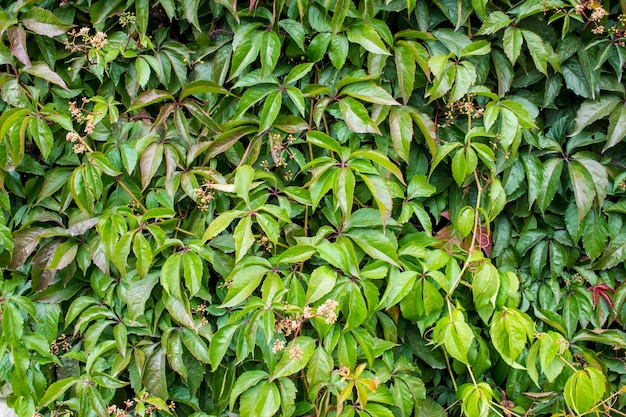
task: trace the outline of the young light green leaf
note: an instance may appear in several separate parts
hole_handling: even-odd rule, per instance
[[[592,367],[588,367],[583,370],[577,370],[570,376],[565,385],[563,393],[566,402],[577,414],[583,414],[589,411],[603,398],[606,384],[606,378],[600,370]]]
[[[505,308],[504,310],[495,314],[491,322],[489,333],[494,346],[506,363],[515,368],[520,366],[516,361],[518,357],[525,348],[526,341],[531,339],[535,336],[534,324],[530,317],[525,313],[515,309]]]

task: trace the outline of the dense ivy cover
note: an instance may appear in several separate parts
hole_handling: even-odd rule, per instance
[[[430,416],[625,415],[626,403],[626,197],[626,109],[623,73],[626,60],[625,1],[495,0],[274,0],[238,4],[236,0],[0,0],[0,244],[2,333],[0,337],[0,381],[12,384],[9,402],[20,416],[360,416],[387,417]]]

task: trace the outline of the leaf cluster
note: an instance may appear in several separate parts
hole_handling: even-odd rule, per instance
[[[626,404],[626,198],[626,92],[622,76],[626,57],[626,7],[623,2],[464,0],[284,0],[264,1],[186,0],[0,1],[0,313],[0,381],[12,387],[8,401],[20,416],[343,416],[399,417],[424,416],[620,415]]]

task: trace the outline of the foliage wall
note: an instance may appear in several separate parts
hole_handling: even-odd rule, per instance
[[[626,269],[626,145],[626,111],[624,82],[626,5],[615,1],[502,0],[285,0],[249,2],[198,0],[2,0],[0,12],[0,244],[2,333],[0,337],[0,381],[12,384],[9,402],[21,417],[42,416],[397,416],[622,415],[626,405]]]

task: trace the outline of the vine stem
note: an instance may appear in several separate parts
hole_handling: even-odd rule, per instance
[[[130,190],[120,179],[116,177],[116,181],[119,186],[128,194],[139,207],[142,211],[145,214],[148,210],[136,197]],[[178,232],[185,234],[189,236],[195,236],[195,234],[177,226],[174,229]]]
[[[448,293],[447,297],[450,297],[456,288],[459,284],[461,280],[463,275],[469,266],[470,260],[475,250],[476,238],[478,234],[479,230],[480,213],[479,211],[481,204],[482,194],[485,189],[481,186],[477,171],[474,169],[474,174],[478,191],[477,196],[476,206],[474,216],[474,226],[469,250],[468,255],[461,270],[452,285]]]
[[[444,349],[443,351],[445,360],[446,360],[447,369],[450,375],[451,382],[452,382],[455,392],[458,391],[458,387],[453,373],[451,364],[446,350]]]
[[[117,183],[133,200],[141,209],[143,213],[146,213],[148,210],[136,197],[130,190],[120,179],[116,177],[116,181]]]

